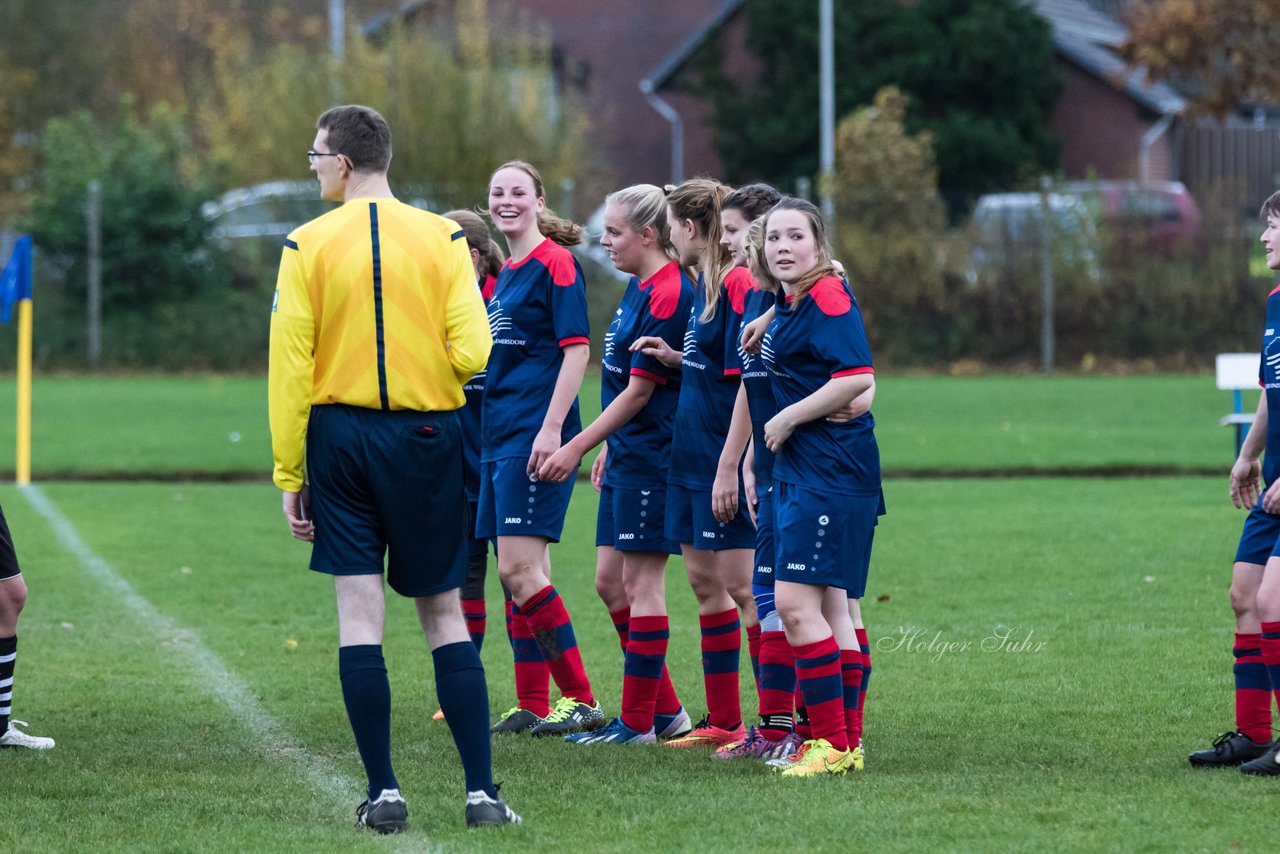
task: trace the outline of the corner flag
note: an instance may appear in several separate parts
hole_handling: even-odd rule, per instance
[[[18,238],[0,276],[0,321],[8,323],[15,302],[18,307],[17,402],[17,419],[16,480],[19,485],[30,484],[32,347],[32,238],[27,234]]]
[[[28,234],[18,238],[0,277],[0,322],[9,323],[14,303],[32,298],[32,239]]]

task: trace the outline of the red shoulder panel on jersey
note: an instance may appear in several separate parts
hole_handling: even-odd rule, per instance
[[[643,289],[651,288],[649,298],[649,310],[652,317],[661,320],[668,319],[673,315],[679,304],[681,296],[681,276],[678,265],[673,261],[661,269],[646,282],[639,285]]]
[[[485,280],[481,287],[481,295],[486,301],[492,299],[496,288],[496,277],[492,275],[487,275]]]
[[[745,295],[757,285],[746,267],[736,267],[726,275],[725,284],[730,303],[736,313],[741,314],[745,308]]]
[[[828,316],[838,316],[847,313],[851,307],[851,299],[843,284],[837,277],[824,277],[811,287],[809,294],[822,312]]]
[[[548,238],[530,253],[530,258],[536,259],[548,270],[554,284],[561,287],[572,285],[577,279],[577,274],[572,253],[567,249]]]
[[[1280,285],[1278,285],[1268,294],[1268,298],[1274,295],[1278,292],[1280,292]]]

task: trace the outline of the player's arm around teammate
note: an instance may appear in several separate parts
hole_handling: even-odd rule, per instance
[[[490,216],[507,241],[510,257],[500,272],[488,315],[495,342],[486,378],[481,484],[476,536],[497,538],[499,573],[536,644],[528,654],[541,653],[563,696],[551,710],[543,692],[517,690],[520,706],[498,723],[498,731],[531,731],[537,736],[597,729],[605,720],[592,692],[566,607],[550,580],[549,542],[559,542],[574,482],[539,481],[537,472],[543,463],[581,430],[577,396],[589,354],[585,286],[580,266],[566,247],[580,242],[582,228],[556,216],[547,207],[541,178],[534,166],[517,160],[501,165],[491,176],[488,199]]]

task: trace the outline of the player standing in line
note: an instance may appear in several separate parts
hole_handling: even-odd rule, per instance
[[[17,728],[17,723],[26,726],[25,722],[11,719],[13,685],[17,653],[17,623],[27,599],[27,588],[20,569],[9,529],[2,510],[0,510],[0,748],[25,748],[39,750],[51,749],[56,745],[52,738],[33,736]]]
[[[1272,691],[1280,701],[1280,485],[1280,419],[1269,419],[1269,410],[1280,407],[1280,286],[1268,294],[1259,368],[1259,383],[1262,389],[1256,416],[1230,474],[1230,498],[1237,509],[1251,508],[1245,521],[1235,558],[1229,595],[1236,622],[1234,665],[1236,731],[1223,734],[1207,749],[1189,754],[1191,766],[1208,768],[1239,766],[1244,774],[1280,777],[1280,763],[1272,733]],[[1260,212],[1265,225],[1261,237],[1269,270],[1280,271],[1280,191],[1265,201]],[[1262,478],[1265,489],[1260,492],[1258,478]],[[1265,465],[1259,461],[1265,449]]]
[[[466,576],[467,529],[460,430],[455,410],[464,405],[463,382],[483,367],[492,343],[462,231],[451,221],[396,201],[386,177],[392,153],[391,132],[382,116],[366,106],[342,106],[322,113],[308,158],[324,199],[345,204],[294,230],[285,241],[270,324],[269,411],[276,485],[282,490],[282,508],[294,538],[313,543],[310,568],[334,576],[339,626],[339,673],[347,713],[368,778],[368,798],[357,808],[357,824],[386,834],[403,830],[408,812],[389,755],[391,699],[382,645],[386,608],[383,575],[396,593],[413,598],[433,657],[437,695],[461,757],[466,784],[466,824],[471,827],[521,822],[499,797],[493,780],[488,725],[473,711],[489,707],[485,674],[461,613],[458,591]],[[304,459],[311,492],[304,492]]]
[[[738,512],[726,521],[715,519],[711,495],[717,467],[728,433],[739,384],[740,369],[736,367],[736,336],[751,276],[729,276],[733,263],[721,240],[721,202],[731,189],[711,179],[692,179],[668,191],[667,214],[674,245],[682,265],[699,268],[699,279],[680,354],[659,337],[645,336],[634,342],[631,349],[654,357],[670,367],[682,365],[681,389],[675,424],[667,495],[666,536],[681,546],[690,583],[698,602],[703,669],[709,716],[685,736],[666,742],[671,747],[718,746],[736,741],[744,735],[739,692],[739,666],[742,626],[757,626],[751,583],[755,530],[741,500]]]
[[[672,430],[679,397],[680,370],[629,348],[636,338],[658,336],[674,347],[681,342],[693,297],[693,285],[674,260],[669,235],[664,191],[654,185],[636,185],[611,194],[606,201],[601,242],[618,270],[632,274],[604,342],[601,385],[602,415],[551,457],[539,470],[539,479],[560,482],[576,473],[583,455],[606,439],[596,540],[598,549],[596,588],[609,610],[625,651],[621,714],[600,731],[566,736],[575,743],[646,743],[687,733],[691,727],[670,680],[665,661],[669,635],[664,576],[669,554],[679,554],[679,546],[664,537],[665,493],[671,454]]]
[[[481,410],[485,373],[482,369],[462,386],[467,402],[458,414],[462,430],[464,483],[469,510],[469,548],[466,580],[461,591],[461,606],[471,639],[478,652],[482,649],[487,620],[485,589],[489,543],[473,536],[479,490]],[[444,214],[445,218],[456,222],[463,230],[481,294],[486,302],[492,297],[497,274],[505,258],[481,217],[471,210],[457,209]],[[443,712],[438,710],[433,717],[437,720],[443,720]]]
[[[497,539],[498,572],[513,598],[513,637],[532,636],[563,697],[547,711],[545,689],[522,683],[519,660],[532,657],[534,649],[516,650],[518,706],[495,725],[494,732],[531,732],[535,737],[597,729],[604,724],[604,715],[592,692],[566,607],[550,580],[549,542],[559,542],[574,480],[557,483],[539,480],[538,472],[545,461],[581,431],[577,396],[590,353],[585,284],[579,264],[566,247],[580,242],[583,229],[548,210],[541,177],[532,165],[514,160],[499,167],[489,179],[489,214],[508,243],[510,257],[499,273],[488,315],[495,344],[488,368],[482,416],[485,429],[481,457],[480,501],[476,537]]]
[[[769,213],[765,223],[765,253],[770,276],[781,286],[780,299],[761,350],[771,376],[779,411],[765,426],[765,444],[775,455],[776,606],[795,656],[797,677],[811,721],[812,737],[787,761],[786,777],[845,772],[863,767],[860,748],[849,741],[841,651],[833,626],[850,623],[849,601],[864,594],[874,528],[883,511],[879,459],[872,416],[869,411],[846,423],[828,420],[872,387],[873,365],[860,314],[847,286],[836,274],[819,211],[807,201],[784,197]]]

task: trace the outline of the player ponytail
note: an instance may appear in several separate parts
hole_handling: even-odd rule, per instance
[[[721,242],[722,231],[720,222],[722,202],[731,191],[728,186],[709,178],[694,178],[675,186],[668,185],[666,189],[666,202],[673,216],[680,221],[691,221],[706,242],[699,263],[701,271],[705,305],[699,320],[705,323],[714,318],[722,284],[733,265],[731,254]]]
[[[488,276],[496,277],[505,259],[504,253],[492,238],[488,227],[481,216],[470,210],[460,209],[443,214],[446,218],[454,221],[460,226],[470,249],[479,253],[480,261],[477,273],[482,282]]]
[[[562,246],[568,247],[581,243],[585,231],[583,227],[558,215],[547,206],[537,216],[537,225],[539,233]],[[545,189],[539,172],[535,167],[525,161],[513,160],[505,163],[494,170],[494,174],[504,169],[517,169],[527,174],[532,180],[536,197],[545,201]]]

